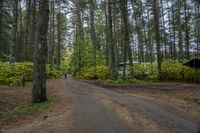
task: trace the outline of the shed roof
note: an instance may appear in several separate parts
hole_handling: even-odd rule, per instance
[[[182,64],[188,66],[192,68],[200,68],[200,59],[193,59],[189,61],[187,61],[189,62]]]

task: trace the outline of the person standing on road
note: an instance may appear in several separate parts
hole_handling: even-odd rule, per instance
[[[23,87],[25,87],[25,83],[26,81],[24,73],[22,76],[22,83]]]
[[[67,78],[67,74],[65,72],[64,76],[66,80]]]

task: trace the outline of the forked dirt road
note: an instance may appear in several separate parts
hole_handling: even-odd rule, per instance
[[[182,133],[200,133],[200,123],[199,118],[194,118],[177,112],[173,110],[173,108],[162,103],[157,102],[154,100],[137,96],[138,95],[129,95],[125,93],[122,93],[101,87],[83,82],[71,79],[65,80],[59,80],[58,82],[62,91],[58,93],[69,94],[72,102],[68,103],[70,106],[70,110],[68,113],[64,113],[58,117],[48,119],[48,120],[38,123],[37,121],[31,124],[21,126],[16,128],[5,130],[5,132],[16,132],[21,133],[25,132],[50,133],[58,132],[67,133],[156,133],[160,132],[167,133],[175,132]],[[63,106],[67,106],[64,103]],[[67,111],[67,109],[63,108]]]
[[[100,87],[74,80],[66,80],[66,88],[72,93],[73,99],[73,109],[70,120],[71,122],[70,129],[70,133],[122,133],[145,132],[169,132],[192,133],[196,133],[200,131],[200,122],[196,119],[174,113],[170,107],[165,106],[152,101],[135,96],[129,96],[125,94],[110,90]]]

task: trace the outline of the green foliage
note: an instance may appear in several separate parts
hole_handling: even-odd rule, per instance
[[[96,72],[97,78],[103,80],[107,79],[109,75],[109,71],[107,67],[105,66],[97,66],[96,68]]]
[[[166,80],[179,80],[183,78],[182,64],[179,63],[179,62],[172,60],[166,60],[168,61],[164,61],[161,66],[161,79]]]
[[[9,111],[2,114],[3,117],[7,119],[14,119],[22,116],[27,115],[39,110],[48,108],[52,106],[56,103],[56,99],[55,98],[51,98],[47,101],[42,103],[30,103],[26,105],[19,107],[14,108],[14,109]]]
[[[0,66],[0,84],[3,85],[19,86],[21,84],[23,77],[24,74],[25,79],[28,81],[32,80],[33,74],[33,64],[31,63],[26,62],[24,63],[9,64],[3,63],[1,61]]]
[[[167,60],[162,63],[161,70],[162,70],[161,73],[161,78],[164,80],[179,80],[192,81],[197,80],[195,81],[200,81],[200,70],[196,70],[192,68],[182,65],[183,64],[177,61],[171,60]]]
[[[46,78],[48,79],[52,79],[60,77],[62,74],[62,72],[57,69],[54,69],[59,67],[55,66],[56,67],[52,70],[50,70],[50,65],[48,64],[46,68]]]
[[[27,62],[11,64],[7,64],[2,62],[0,62],[0,85],[21,86],[23,80],[23,76],[24,76],[26,81],[32,81],[33,79],[33,63]],[[51,66],[47,65],[47,69],[46,74],[47,78],[56,78],[60,76],[61,74],[61,72],[55,69],[52,71],[50,71],[50,67]]]
[[[163,62],[162,61],[161,70],[161,79],[164,80],[168,80],[185,81],[192,81],[197,80],[195,81],[200,81],[200,70],[196,70],[186,66],[184,66],[182,62],[179,62],[175,60],[167,60]],[[133,66],[128,68],[129,73],[130,71],[129,78],[138,79],[144,79],[142,80],[151,79],[157,79],[157,65],[155,64],[148,65],[142,64],[134,64]]]
[[[81,76],[85,79],[92,80],[93,79],[97,79],[97,76],[95,72],[95,68],[93,67],[89,67],[91,68],[85,68],[82,73],[83,75]]]
[[[91,69],[91,67],[93,64],[93,47],[91,41],[87,36],[84,40],[83,40],[79,38],[74,42],[75,48],[73,54],[71,56],[71,60],[70,64],[72,64],[71,68],[67,69],[73,72],[70,73],[73,73],[74,76],[83,76],[81,75],[77,75],[86,70],[87,69]],[[96,62],[97,66],[105,65],[106,64],[105,57],[103,56],[101,52],[97,51],[96,56]],[[89,70],[87,71],[91,71],[93,70]],[[89,75],[87,76],[91,76],[93,75]]]
[[[129,66],[128,68],[129,74],[130,72],[129,77],[139,79],[145,79],[143,78],[150,79],[156,79],[157,77],[157,66],[154,64],[134,64],[133,66]]]
[[[82,73],[82,77],[85,79],[90,79],[88,80],[96,79],[103,80],[107,79],[109,75],[109,71],[107,67],[105,66],[96,66],[96,69],[95,67],[85,68]]]
[[[4,54],[3,53],[2,58],[1,60],[5,62],[14,62],[15,61],[15,57],[11,56],[13,55],[8,55]]]

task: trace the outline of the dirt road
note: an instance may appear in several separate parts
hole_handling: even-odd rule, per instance
[[[54,112],[55,109],[51,110],[47,118],[43,119],[46,115],[44,110],[44,115],[39,116],[39,119],[33,121],[10,129],[3,130],[3,132],[8,133],[45,133],[43,132],[52,133],[110,133],[155,133],[159,132],[164,133],[200,133],[200,123],[199,118],[196,118],[174,111],[173,107],[167,105],[161,102],[157,102],[150,98],[141,97],[137,95],[130,95],[109,89],[71,79],[66,80],[62,79],[54,82],[50,81],[49,87],[53,87],[51,88],[58,91],[59,97],[63,97],[60,105],[62,110],[61,111],[59,106]],[[71,102],[66,102],[69,98]],[[40,116],[42,119],[41,121]]]
[[[70,121],[71,119],[70,133],[117,133],[150,132],[166,132],[195,133],[200,131],[200,124],[198,120],[179,114],[174,113],[172,109],[168,107],[149,100],[134,96],[129,96],[123,93],[121,93],[110,90],[85,83],[73,80],[66,80],[66,87],[72,94],[74,98],[73,110],[71,116]]]

